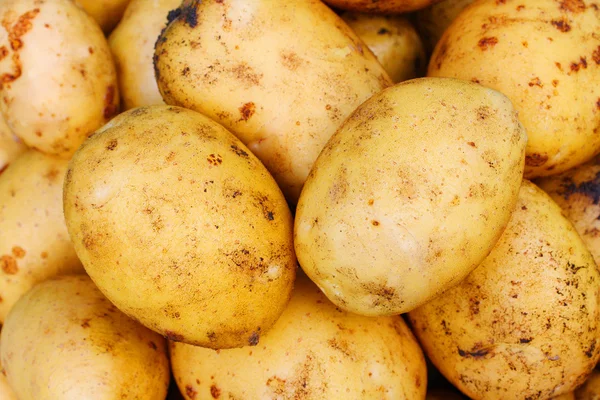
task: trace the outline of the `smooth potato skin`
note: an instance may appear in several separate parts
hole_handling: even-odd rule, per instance
[[[158,87],[166,103],[200,111],[229,129],[260,159],[275,178],[290,203],[295,204],[307,175],[323,146],[348,115],[365,100],[392,83],[386,72],[366,46],[339,17],[319,0],[283,1],[259,0],[236,1],[228,0],[184,0],[178,13],[156,43],[155,64]]]
[[[92,399],[103,400],[123,399],[162,400],[166,398],[170,378],[166,341],[160,336],[127,317],[106,299],[87,275],[69,275],[48,280],[37,285],[19,300],[10,314],[2,330],[2,345],[0,354],[7,378],[20,400]]]
[[[100,26],[105,33],[110,33],[119,22],[131,0],[74,0],[76,4],[80,5]],[[150,1],[146,0],[144,0],[148,4],[152,3]]]
[[[68,273],[82,272],[83,268],[76,254],[65,224],[62,205],[63,183],[68,161],[43,154],[30,149],[13,162],[0,177],[0,299],[0,323],[4,321],[15,302],[35,284],[53,276]]]
[[[293,223],[290,211],[281,192],[262,164],[238,139],[217,123],[196,112],[177,107],[162,105],[137,108],[121,114],[85,142],[72,159],[65,183],[64,209],[68,228],[76,250],[86,270],[105,295],[123,311],[143,324],[173,340],[214,348],[238,347],[258,344],[261,335],[269,329],[282,312],[290,296],[297,266],[293,248]]]
[[[406,13],[418,10],[440,1],[442,0],[325,0],[326,3],[334,7],[346,10],[368,13],[390,14],[399,13]]]
[[[334,303],[343,309],[363,315],[390,315],[408,312],[460,281],[486,257],[508,222],[516,201],[523,170],[526,136],[508,99],[496,91],[456,79],[422,78],[401,83],[372,97],[353,113],[331,139],[319,157],[305,185],[296,211],[295,224],[295,246],[299,262],[303,269]]]
[[[422,352],[401,316],[371,318],[358,316],[338,310],[307,277],[299,274],[291,301],[281,317],[256,347],[217,351],[171,342],[170,349],[173,373],[180,390],[188,400],[221,398],[238,399],[389,399],[424,400],[427,383],[426,367]]]
[[[575,391],[575,400],[600,400],[600,370],[594,369],[584,384]]]
[[[26,150],[27,147],[23,144],[21,140],[17,138],[6,124],[1,114],[0,115],[0,175],[7,168],[10,163]]]
[[[500,91],[509,97],[519,112],[519,117],[528,133],[528,139],[525,177],[532,178],[560,173],[589,160],[600,151],[600,80],[600,19],[600,8],[585,0],[560,1],[552,0],[532,0],[525,3],[518,0],[480,0],[468,7],[457,17],[438,42],[429,65],[428,76],[454,77],[473,81]]]
[[[109,47],[102,32],[90,17],[70,0],[8,0],[0,2],[0,17],[3,27],[0,31],[0,48],[4,48],[6,55],[0,61],[0,109],[10,129],[29,146],[46,153],[69,158],[88,135],[101,126],[118,112],[119,98],[115,69]]]
[[[461,283],[425,305],[408,314],[414,331],[426,353],[434,364],[455,386],[472,399],[507,399],[548,398],[571,392],[586,379],[600,358],[599,333],[600,314],[599,301],[599,273],[591,255],[573,227],[550,197],[532,183],[524,181],[520,191],[519,200],[509,224],[498,243],[484,262]]]

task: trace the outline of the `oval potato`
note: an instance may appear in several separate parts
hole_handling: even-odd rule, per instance
[[[80,5],[99,25],[105,33],[111,32],[121,19],[130,1],[131,0],[74,0],[76,4]],[[143,0],[148,4],[155,2],[155,0],[151,1]]]
[[[331,6],[341,9],[367,13],[387,14],[406,13],[418,10],[442,0],[325,0],[325,2]]]
[[[11,162],[27,149],[20,139],[15,136],[7,125],[0,113],[0,174],[6,169]]]

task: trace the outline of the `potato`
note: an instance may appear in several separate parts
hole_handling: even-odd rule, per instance
[[[127,110],[137,107],[164,103],[156,82],[153,64],[154,45],[161,31],[166,27],[167,15],[170,10],[175,9],[180,5],[181,0],[161,0],[149,2],[145,0],[132,0],[119,24],[109,37],[109,44],[115,58],[123,109]]]
[[[62,202],[64,176],[67,168],[67,161],[62,159],[42,154],[33,150],[29,150],[16,159],[0,177],[0,323],[2,323],[15,302],[35,284],[55,275],[84,271],[72,245],[64,220]]]
[[[600,400],[600,370],[594,369],[588,378],[582,386],[578,388],[575,392],[575,400]]]
[[[304,275],[299,275],[290,304],[271,330],[263,336],[261,346],[218,351],[177,343],[170,343],[170,349],[173,374],[181,392],[190,400],[198,398],[251,399],[424,399],[427,382],[425,363],[422,352],[401,316],[371,318],[354,315],[338,310]]]
[[[5,0],[0,3],[0,18],[4,27],[0,33],[0,109],[10,129],[29,146],[46,153],[68,158],[88,135],[107,121],[118,111],[119,97],[114,66],[108,45],[101,31],[91,18],[70,0]]]
[[[442,0],[324,0],[327,4],[341,9],[367,13],[385,14],[404,13],[419,10]]]
[[[426,58],[422,42],[414,27],[405,16],[385,16],[347,12],[341,15],[344,20],[376,56],[378,60],[394,82],[400,82],[425,75]]]
[[[507,224],[516,203],[523,170],[526,135],[509,100],[500,93],[466,81],[438,78],[421,78],[401,83],[374,96],[358,108],[337,131],[320,155],[305,185],[298,204],[295,221],[295,247],[299,262],[305,272],[338,307],[363,315],[390,315],[409,312],[459,282],[487,256]]]
[[[165,400],[170,378],[166,342],[161,336],[145,328],[122,313],[108,301],[86,275],[69,275],[48,280],[37,285],[21,298],[10,313],[2,331],[1,357],[8,381],[20,400],[93,399],[130,399]]]
[[[416,13],[417,26],[422,39],[426,46],[428,52],[432,51],[444,32],[463,9],[475,1],[473,0],[443,0],[421,10]]]
[[[559,207],[540,188],[525,180],[520,191],[518,202],[509,224],[499,241],[484,262],[459,284],[423,306],[408,314],[416,335],[431,361],[455,386],[472,399],[543,399],[571,392],[586,379],[600,358],[599,334],[600,312],[600,275],[593,258],[570,222],[562,215]]]
[[[600,151],[600,86],[594,83],[600,81],[600,8],[580,0],[532,0],[528,2],[517,0],[487,0],[474,3],[457,17],[438,43],[430,61],[428,75],[459,78],[473,81],[500,91],[511,99],[528,134],[525,176],[531,178],[556,174],[565,171],[590,159]]]
[[[82,145],[73,157],[67,173],[64,198],[65,220],[76,250],[87,272],[107,297],[122,311],[170,339],[213,348],[239,347],[258,344],[261,335],[270,328],[283,311],[290,297],[297,266],[293,248],[293,220],[283,195],[260,161],[236,138],[221,126],[203,115],[183,108],[162,105],[137,108],[119,115]]]
[[[340,18],[318,0],[286,1],[258,0],[235,1],[227,0],[185,0],[178,11],[170,15],[172,20],[157,42],[155,56],[156,75],[159,89],[166,103],[199,111],[225,126],[246,144],[271,172],[289,201],[295,205],[305,180],[319,153],[329,138],[349,114],[365,100],[392,83],[386,72],[366,46]]]
[[[1,114],[0,115],[0,175],[7,168],[10,163],[26,150],[26,147],[21,140],[17,138],[6,124]]]
[[[130,1],[131,0],[75,0],[75,3],[81,6],[100,26],[105,33],[109,33],[120,21]],[[144,1],[150,6],[150,2],[146,0]],[[154,4],[156,1],[152,1]]]

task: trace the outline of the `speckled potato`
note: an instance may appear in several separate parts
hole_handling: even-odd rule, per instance
[[[88,135],[101,126],[117,112],[119,100],[115,69],[109,47],[102,32],[90,17],[70,0],[5,0],[0,3],[0,16],[3,28],[0,33],[0,109],[10,129],[29,146],[46,153],[69,158]]]
[[[168,11],[178,8],[182,0],[157,0],[149,2],[148,0],[132,0],[127,9],[121,21],[109,37],[109,44],[114,56],[118,74],[123,110],[147,105],[164,104],[163,100],[157,86],[153,64],[154,47],[159,34],[166,27]]]
[[[119,22],[131,0],[74,0],[76,4],[80,5],[100,26],[105,33],[109,33]],[[147,5],[151,7],[151,3],[155,3],[157,0],[147,1],[149,0],[144,0]]]
[[[258,344],[261,335],[273,325],[289,300],[297,267],[292,242],[292,216],[283,195],[260,161],[234,136],[223,127],[199,113],[177,107],[163,105],[138,108],[119,115],[82,145],[71,161],[65,183],[64,205],[66,222],[76,250],[87,272],[107,297],[124,312],[148,327],[174,340],[214,348],[238,347]]]
[[[588,378],[584,384],[575,391],[575,400],[600,400],[600,370],[595,369]]]
[[[185,398],[190,400],[218,398],[229,399],[301,399],[306,400],[329,399],[415,399],[424,400],[427,383],[426,365],[421,349],[401,316],[371,318],[354,315],[337,309],[308,278],[301,274],[288,307],[274,326],[262,339],[261,345],[255,348],[243,348],[218,351],[177,343],[170,343],[171,360],[174,377]]]
[[[128,399],[165,400],[170,379],[166,343],[164,338],[127,317],[106,299],[86,274],[59,277],[40,283],[19,300],[9,315],[2,331],[1,359],[9,383],[20,400],[95,399],[99,400]]]
[[[529,178],[552,175],[565,171],[590,159],[600,151],[600,84],[600,35],[600,7],[581,0],[531,0],[524,2],[517,0],[483,0],[475,3],[460,13],[439,41],[430,61],[428,75],[459,78],[473,81],[500,91],[511,99],[528,134],[525,176]]]
[[[410,21],[405,16],[387,16],[346,12],[341,15],[344,20],[376,56],[378,60],[394,82],[400,82],[425,75],[426,59],[422,41]]]
[[[408,312],[459,282],[487,256],[505,228],[516,203],[523,170],[526,135],[509,100],[499,92],[465,81],[437,78],[422,78],[401,83],[374,96],[358,108],[333,136],[317,160],[300,197],[295,218],[295,248],[301,267],[336,305],[346,310],[364,315],[390,315]]]
[[[436,3],[442,0],[325,0],[325,2],[331,6],[341,9],[367,13],[386,14],[405,13],[415,11]]]
[[[520,191],[518,202],[509,224],[499,241],[485,261],[463,281],[425,305],[408,314],[414,331],[432,362],[455,386],[472,399],[507,399],[548,398],[571,392],[586,379],[600,358],[600,335],[598,327],[600,323],[600,276],[593,258],[570,222],[562,215],[559,207],[547,194],[530,182],[524,181]]]
[[[1,114],[0,115],[0,174],[7,168],[10,163],[26,150],[26,147],[19,138],[17,138],[6,124]]]
[[[166,103],[199,111],[225,126],[246,144],[271,172],[289,201],[295,205],[306,177],[323,146],[348,115],[365,100],[391,84],[390,78],[367,47],[345,23],[319,0],[285,1],[259,0],[236,1],[228,0],[184,0],[179,11],[171,14],[172,21],[157,42],[155,56],[156,77],[159,89]]]
[[[35,284],[55,275],[84,271],[72,245],[64,220],[62,202],[64,176],[67,168],[67,161],[62,159],[42,154],[30,149],[14,161],[0,177],[0,323],[2,323],[15,302]]]
[[[421,10],[416,13],[416,17],[417,27],[428,52],[431,52],[445,31],[459,14],[469,5],[475,0],[443,0]]]

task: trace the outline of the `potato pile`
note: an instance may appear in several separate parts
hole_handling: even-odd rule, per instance
[[[101,399],[404,399],[408,400],[465,399],[600,399],[600,173],[600,5],[589,0],[105,0],[1,0],[0,13],[0,399],[40,400]]]

